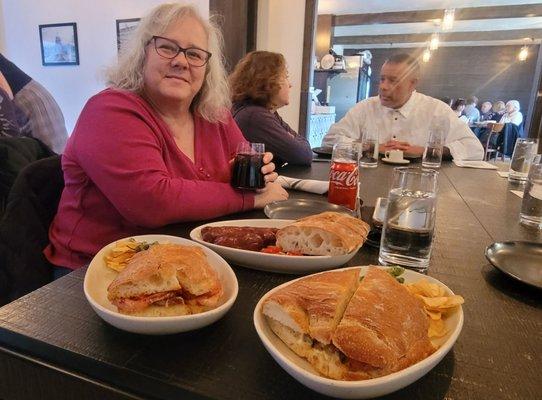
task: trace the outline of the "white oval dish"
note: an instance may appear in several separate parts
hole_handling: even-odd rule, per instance
[[[436,366],[451,349],[460,334],[463,324],[463,311],[461,306],[444,321],[448,331],[443,338],[431,341],[436,345],[440,346],[436,352],[423,360],[407,368],[389,375],[373,379],[360,381],[340,381],[323,377],[314,370],[310,363],[290,350],[282,340],[276,336],[267,323],[266,318],[262,313],[263,302],[273,293],[294,281],[290,281],[271,290],[262,297],[256,306],[253,314],[254,326],[264,346],[279,365],[290,375],[304,385],[315,391],[328,396],[347,399],[363,399],[381,396],[391,393],[409,385],[423,376]],[[439,281],[431,277],[406,269],[403,275],[405,282],[415,282],[425,277],[429,282],[438,284],[443,286],[450,295],[454,293]],[[361,268],[367,270],[367,266]],[[351,267],[347,269],[360,267]]]
[[[225,260],[213,251],[205,247],[201,246],[211,267],[215,269],[223,286],[224,294],[217,308],[202,313],[182,316],[154,317],[139,317],[121,314],[113,304],[107,299],[107,289],[110,283],[115,279],[117,272],[107,267],[105,263],[104,257],[115,246],[115,241],[100,250],[90,263],[84,278],[84,293],[91,306],[100,317],[110,324],[120,329],[136,333],[154,335],[172,334],[194,330],[209,325],[224,316],[234,303],[238,293],[238,282],[234,272]],[[143,235],[132,237],[136,240],[140,241],[199,246],[192,241],[170,235]]]
[[[205,242],[202,238],[201,231],[205,226],[242,226],[276,228],[281,228],[293,222],[292,220],[268,219],[252,219],[248,220],[239,220],[223,221],[206,224],[193,229],[190,233],[190,238],[199,243],[212,249],[234,264],[254,269],[282,273],[300,274],[312,272],[322,271],[343,265],[353,258],[359,249],[359,247],[352,252],[344,255],[334,256],[295,256],[271,254],[254,251],[237,249]]]

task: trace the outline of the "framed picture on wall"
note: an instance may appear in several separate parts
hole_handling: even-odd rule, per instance
[[[119,55],[124,49],[128,40],[137,27],[140,21],[140,18],[133,18],[129,19],[116,19],[117,45]]]
[[[79,65],[79,59],[77,33],[77,28],[76,23],[60,23],[54,24],[39,25],[40,40],[42,61],[42,65],[46,66],[67,65]]]

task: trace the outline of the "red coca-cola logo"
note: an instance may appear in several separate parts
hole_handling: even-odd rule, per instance
[[[341,170],[337,170],[331,169],[330,174],[330,182],[332,182],[336,185],[342,186],[351,187],[357,186],[358,180],[358,169],[354,168],[353,170],[349,171]]]

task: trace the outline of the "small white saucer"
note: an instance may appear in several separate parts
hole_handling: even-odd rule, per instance
[[[411,160],[403,159],[399,161],[392,161],[391,159],[383,157],[381,160],[386,163],[392,164],[396,164],[400,165],[409,164]]]

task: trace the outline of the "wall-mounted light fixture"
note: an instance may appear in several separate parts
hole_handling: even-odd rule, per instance
[[[442,22],[442,30],[444,31],[451,30],[453,27],[454,22],[455,18],[455,9],[446,9],[444,12],[444,16]]]
[[[431,51],[429,49],[425,49],[422,56],[422,61],[425,63],[429,62],[429,61],[431,57]]]
[[[435,34],[432,34],[429,45],[429,49],[432,51],[436,50],[439,48],[439,44],[440,42],[438,33],[433,33]]]

